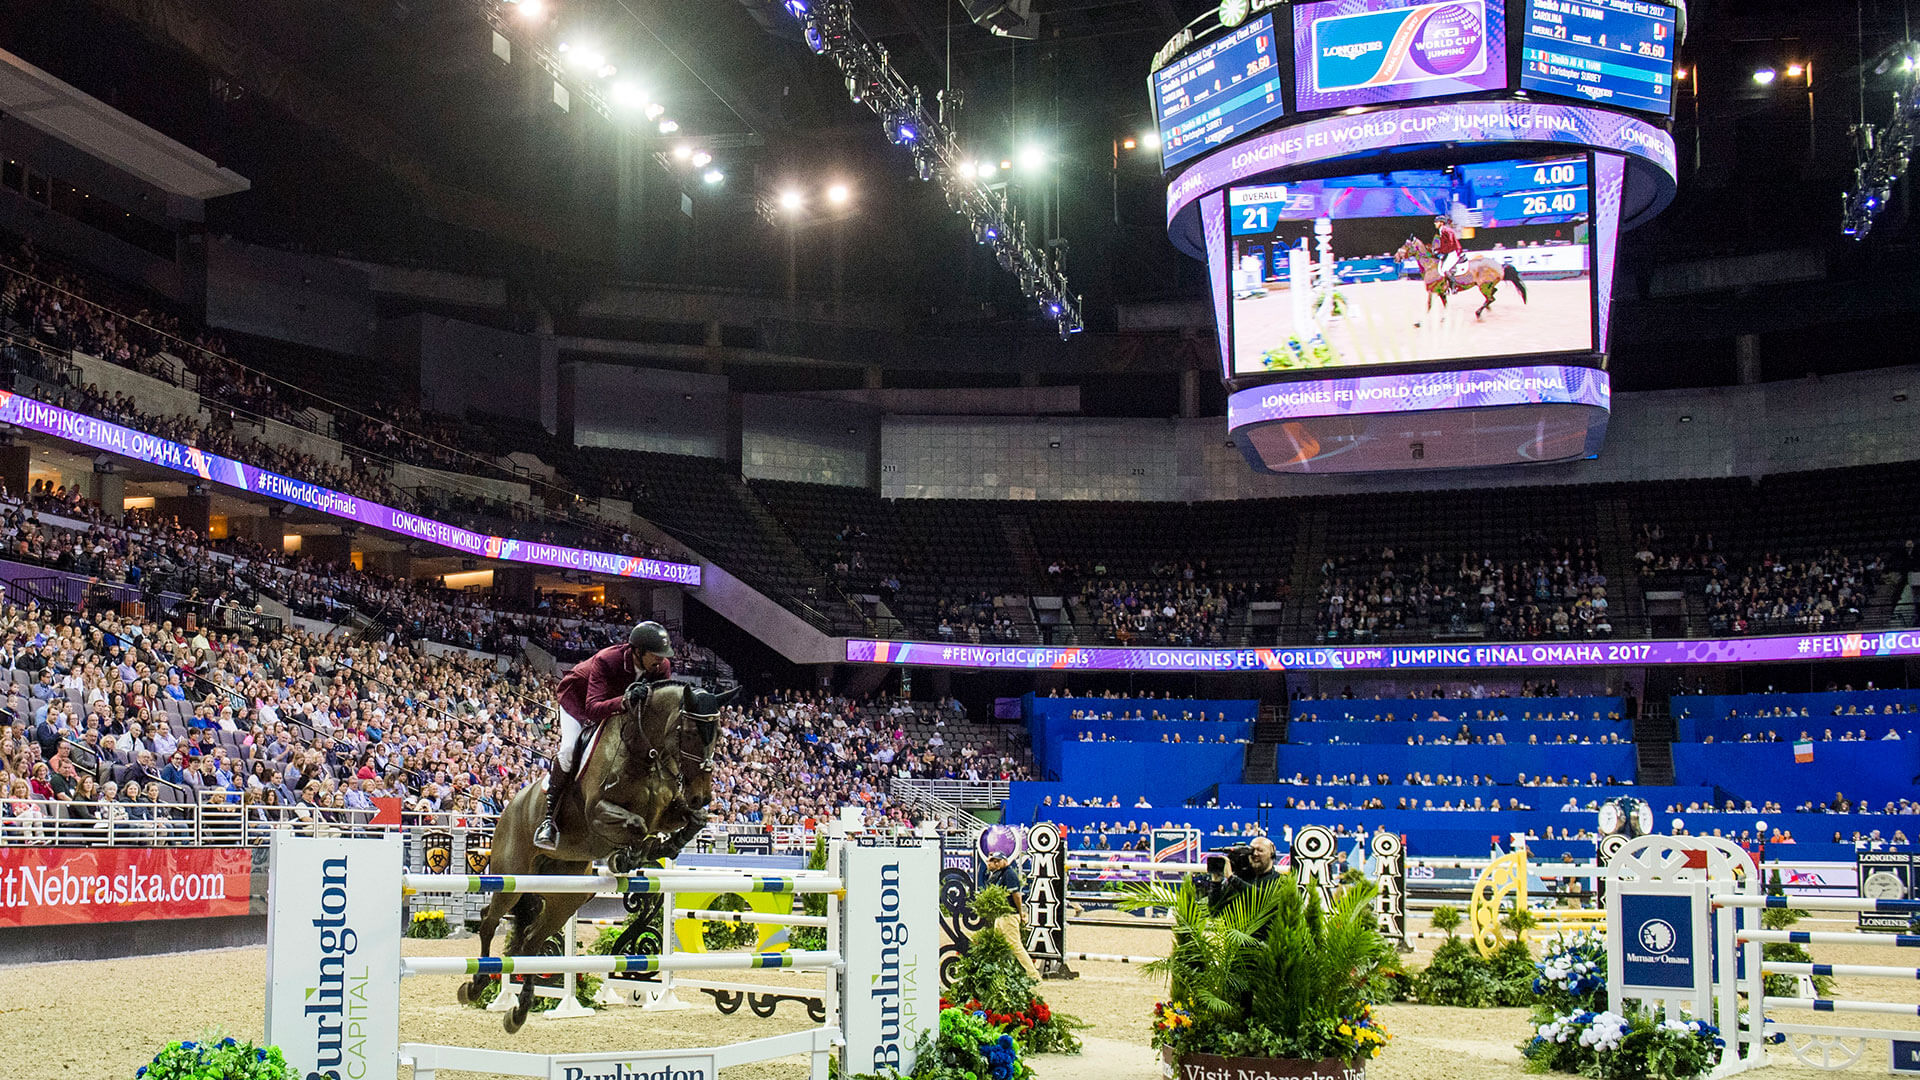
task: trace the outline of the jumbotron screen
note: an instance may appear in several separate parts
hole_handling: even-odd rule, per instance
[[[1335,368],[1595,351],[1591,172],[1588,155],[1579,154],[1233,188],[1227,195],[1232,376],[1241,377]]]

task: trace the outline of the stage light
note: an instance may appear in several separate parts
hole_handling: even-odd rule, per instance
[[[804,198],[798,190],[788,189],[779,196],[779,205],[781,209],[794,213],[802,209],[804,205]]]
[[[808,4],[803,0],[786,0],[785,7],[790,14],[797,18],[804,18],[808,11]]]
[[[1755,71],[1752,77],[1755,83],[1764,86],[1772,84],[1777,79],[1777,72],[1771,68],[1762,68]]]
[[[710,169],[703,176],[703,181],[710,186],[716,186],[724,182],[725,178],[725,174],[719,169]]]
[[[649,121],[658,120],[665,112],[665,106],[658,103],[648,103],[645,107],[644,114]]]
[[[1801,77],[1804,72],[1803,66],[1797,63],[1789,65],[1786,70],[1786,74],[1790,77],[1796,78]]]
[[[646,91],[637,84],[627,80],[623,80],[613,84],[609,91],[609,98],[613,104],[626,108],[642,108],[648,104]]]
[[[889,119],[886,126],[890,140],[896,145],[906,145],[914,143],[919,138],[916,121],[907,116],[896,116]]]
[[[658,126],[659,133],[663,135],[669,135],[675,133],[680,129],[680,125],[676,121],[669,119],[661,121]]]
[[[1140,135],[1138,141],[1139,146],[1144,149],[1156,151],[1161,148],[1161,138],[1159,132],[1149,130]]]
[[[834,184],[827,189],[827,199],[835,205],[844,205],[849,201],[851,196],[850,189],[844,184]]]
[[[961,162],[957,167],[956,171],[959,176],[964,179],[971,180],[976,179],[978,172],[978,166],[971,160]]]
[[[1121,147],[1126,150],[1135,150],[1138,146],[1136,139],[1130,137],[1122,140]]]
[[[1012,168],[1012,161],[1003,158],[998,164],[998,168],[1003,171],[1010,171]]]
[[[999,167],[993,162],[989,161],[979,162],[976,170],[978,178],[982,181],[988,181],[995,175]]]
[[[684,144],[675,147],[672,152],[674,157],[678,160],[684,162],[688,161],[692,158],[693,151],[691,147]]]
[[[541,0],[518,0],[517,9],[521,17],[531,20],[536,20],[541,17],[544,12],[544,5]]]
[[[712,161],[712,155],[704,151],[697,151],[691,155],[691,164],[696,168],[706,168]]]
[[[1025,171],[1039,171],[1045,168],[1048,162],[1049,155],[1047,149],[1036,144],[1023,147],[1019,154],[1019,164],[1021,169]]]

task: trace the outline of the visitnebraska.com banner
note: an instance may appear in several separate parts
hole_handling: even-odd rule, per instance
[[[245,915],[248,911],[251,858],[249,850],[205,848],[153,849],[0,847],[0,927],[8,927]]]

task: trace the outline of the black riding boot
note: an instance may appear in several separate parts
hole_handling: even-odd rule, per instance
[[[553,851],[558,847],[557,813],[571,780],[571,774],[556,767],[550,772],[547,785],[547,805],[545,818],[537,828],[533,838],[534,847],[544,851]]]

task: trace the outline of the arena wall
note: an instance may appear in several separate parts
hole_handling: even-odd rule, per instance
[[[883,424],[880,492],[889,498],[1192,501],[1410,490],[1633,482],[1771,474],[1920,460],[1920,404],[1901,399],[1920,386],[1920,368],[1909,366],[1826,378],[1729,387],[1617,395],[1604,454],[1597,460],[1526,468],[1361,475],[1277,476],[1250,471],[1240,451],[1227,443],[1220,417],[1183,420],[889,416]]]

